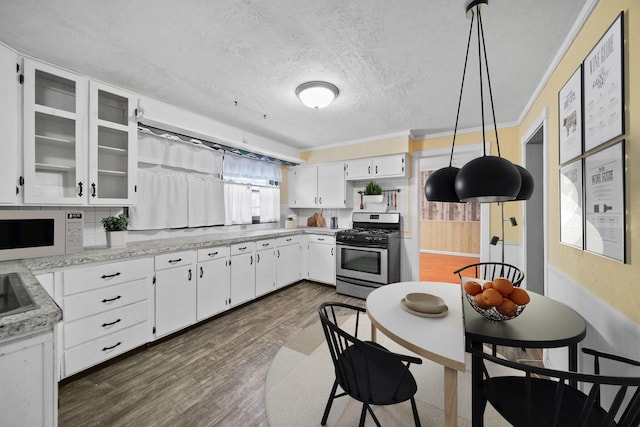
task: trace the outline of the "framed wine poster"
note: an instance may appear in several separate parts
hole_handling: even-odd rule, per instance
[[[561,168],[559,177],[560,189],[560,242],[583,250],[583,230],[584,222],[582,196],[583,198],[583,186],[582,159],[579,159]]]
[[[589,155],[584,159],[585,219],[585,250],[625,262],[625,158],[624,139],[604,149]]]
[[[584,148],[586,152],[624,133],[624,87],[623,22],[624,13],[620,13],[617,18],[586,58],[583,64],[584,106],[584,129],[585,135]]]
[[[561,90],[558,95],[559,127],[559,163],[564,164],[582,154],[582,137],[583,133],[582,106],[582,67],[580,66],[574,73]]]

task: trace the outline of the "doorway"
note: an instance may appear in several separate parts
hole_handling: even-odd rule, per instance
[[[526,138],[523,147],[524,166],[532,174],[535,185],[531,198],[525,202],[523,209],[525,227],[524,232],[524,268],[526,272],[525,281],[527,289],[540,294],[545,294],[545,233],[540,233],[540,230],[546,230],[545,224],[544,191],[544,158],[545,120]]]
[[[457,269],[480,261],[481,245],[481,208],[479,203],[459,203],[433,202],[427,201],[423,190],[428,177],[436,170],[449,164],[450,153],[430,153],[419,161],[419,224],[420,280],[442,282],[459,283],[459,277],[453,273]],[[452,165],[460,167],[476,156],[480,148],[473,147],[462,153],[456,153]]]

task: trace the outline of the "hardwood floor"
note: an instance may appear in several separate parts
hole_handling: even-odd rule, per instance
[[[264,405],[264,388],[266,375],[272,359],[283,344],[293,335],[318,320],[317,307],[324,301],[342,301],[364,306],[365,301],[336,294],[335,288],[308,282],[302,282],[201,324],[185,332],[150,346],[85,374],[63,381],[59,388],[59,426],[268,426]]]
[[[431,281],[459,283],[460,278],[452,272],[463,266],[479,262],[479,258],[475,257],[470,257],[446,255],[427,253],[420,252],[420,280],[425,281]]]
[[[270,363],[280,348],[290,337],[315,322],[319,322],[316,308],[324,301],[341,301],[363,306],[365,301],[336,294],[335,288],[309,282],[301,282],[194,327],[184,332],[149,346],[91,371],[63,381],[59,388],[59,423],[60,427],[93,426],[268,426],[264,404],[264,386]],[[511,349],[508,358],[537,358],[535,351],[525,355],[519,349]],[[328,391],[322,390],[322,400]]]

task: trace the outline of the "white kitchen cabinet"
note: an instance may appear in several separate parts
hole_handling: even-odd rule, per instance
[[[308,247],[306,263],[307,267],[307,278],[310,280],[333,285],[335,286],[335,237],[326,235],[308,235]]]
[[[255,256],[255,242],[244,242],[231,245],[231,306],[236,306],[255,298],[255,273],[256,269]]]
[[[175,253],[159,255],[155,257],[155,338],[161,337],[184,328],[196,322],[197,299],[197,283],[195,271],[196,265],[196,251],[184,251]]]
[[[350,185],[345,180],[345,168],[343,163],[332,163],[313,166],[309,166],[293,167],[289,169],[289,191],[288,195],[289,199],[289,207],[294,208],[349,208],[352,202],[352,197],[348,197]]]
[[[89,204],[108,205],[126,205],[133,204],[135,191],[135,174],[137,163],[137,123],[135,115],[137,100],[129,93],[92,81],[89,85],[89,178],[88,200]]]
[[[21,170],[20,165],[21,161],[20,152],[22,145],[19,130],[19,118],[20,98],[19,94],[21,89],[18,78],[17,66],[19,59],[17,53],[0,44],[0,95],[0,112],[0,138],[3,142],[2,147],[2,156],[0,156],[0,204],[16,204],[20,202],[20,194],[19,179]]]
[[[276,287],[279,288],[292,284],[302,279],[303,255],[300,235],[276,238],[276,254],[277,258],[276,263]]]
[[[57,425],[57,383],[54,373],[54,364],[53,333],[49,331],[42,333],[10,339],[0,343],[0,412],[2,419],[0,424],[8,426],[39,426],[48,427]]]
[[[67,269],[62,271],[63,295],[60,299],[55,285],[55,301],[62,307],[64,313],[60,343],[62,348],[60,377],[64,378],[137,347],[151,340],[153,311],[152,300],[152,281],[154,265],[154,259],[150,257]]]
[[[230,250],[229,246],[222,246],[210,248],[199,249],[197,254],[198,258],[197,273],[197,321],[203,320],[228,309],[230,305],[231,294],[230,287]]]
[[[75,74],[25,58],[24,63],[24,197],[25,203],[60,204],[82,204],[86,201],[87,185],[87,169],[86,100],[87,80]]]
[[[405,153],[385,156],[350,160],[346,161],[346,180],[361,180],[377,178],[406,177],[407,168],[407,161]]]
[[[128,93],[87,79],[75,74],[35,61],[24,59],[24,202],[30,204],[82,205],[92,204],[121,206],[133,203],[135,191],[135,170],[137,163],[137,129],[135,111],[137,100]]]
[[[276,289],[276,274],[277,270],[276,265],[276,243],[275,239],[266,239],[256,241],[256,273],[255,292],[257,297],[273,291]]]

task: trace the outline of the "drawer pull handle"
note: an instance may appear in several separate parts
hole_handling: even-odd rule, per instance
[[[317,238],[318,241],[323,241],[326,239],[322,238]]]
[[[101,350],[103,351],[107,351],[117,347],[123,343],[119,342],[114,345],[109,347],[105,347]]]
[[[292,238],[287,238],[286,241],[288,242],[292,240]]]
[[[104,279],[108,279],[119,276],[122,273],[118,272],[110,275],[102,275],[101,278]]]
[[[102,303],[107,303],[112,302],[121,298],[121,296],[119,295],[113,298],[108,299],[104,299],[103,298]]]
[[[176,259],[167,261],[171,264],[172,264],[182,261],[182,259],[180,258]]]
[[[217,251],[215,252],[208,253],[208,256],[212,257],[218,255],[219,251],[218,253]]]
[[[118,319],[114,321],[109,323],[104,323],[103,322],[102,327],[106,327],[114,325],[120,322],[121,320],[122,319]]]
[[[242,251],[246,250],[247,249],[246,245],[245,247],[239,247],[238,249]]]
[[[263,243],[262,245],[263,247],[267,247],[271,244],[267,243]]]

